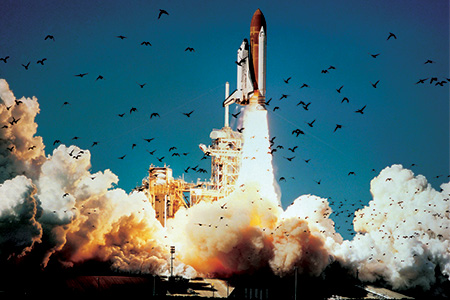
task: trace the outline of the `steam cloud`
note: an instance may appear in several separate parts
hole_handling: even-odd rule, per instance
[[[248,110],[244,119],[245,139],[241,172],[235,192],[217,202],[202,202],[188,209],[181,208],[164,229],[156,219],[154,210],[142,192],[128,193],[115,187],[119,178],[109,170],[90,174],[90,152],[77,147],[61,145],[46,157],[42,138],[36,135],[37,125],[34,120],[40,109],[36,97],[16,99],[5,80],[0,79],[0,125],[7,125],[0,132],[0,264],[13,261],[19,264],[23,258],[32,255],[34,264],[45,267],[50,260],[57,261],[65,267],[91,260],[108,261],[118,270],[159,274],[168,274],[169,246],[174,244],[178,248],[174,272],[188,277],[207,274],[224,276],[255,272],[267,267],[280,276],[291,274],[296,266],[300,272],[318,277],[332,261],[338,261],[364,281],[384,280],[397,289],[416,287],[427,289],[436,282],[438,276],[448,280],[450,273],[450,183],[442,184],[440,193],[433,189],[423,176],[415,174],[399,165],[394,165],[383,170],[371,183],[372,200],[369,205],[355,213],[354,228],[357,233],[352,241],[346,241],[336,232],[331,217],[332,211],[327,200],[313,195],[305,195],[298,198],[284,212],[279,203],[279,191],[273,176],[271,157],[268,153],[269,141],[268,127],[251,128],[251,124],[267,124],[267,111]],[[254,176],[255,168],[260,177]]]

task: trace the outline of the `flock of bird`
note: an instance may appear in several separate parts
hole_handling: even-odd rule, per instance
[[[297,157],[298,144],[286,149],[282,144],[275,145],[275,137],[271,137],[271,143],[270,154],[275,155],[275,152],[289,151],[287,155],[283,155],[283,158],[290,162],[294,162]],[[178,147],[172,146],[163,154],[156,154],[156,152],[162,151],[158,149],[146,150],[150,155],[155,157],[158,161],[162,163],[166,157],[187,157],[190,152],[176,151]],[[428,83],[437,86],[443,86],[450,82],[450,78],[427,77],[418,79],[415,85]],[[19,67],[23,67],[26,72],[34,65],[45,66],[48,60],[47,57],[42,57],[33,63],[30,61],[21,62]],[[279,97],[277,105],[273,105],[272,111],[283,111],[283,102],[291,97],[287,94],[283,94]],[[342,95],[345,91],[345,85],[336,86],[336,93],[342,96],[341,105],[349,104],[351,100],[346,96]],[[129,111],[117,112],[115,118],[123,118],[130,116],[138,111],[137,107],[130,107]],[[208,171],[197,164],[196,166],[187,166],[184,170],[185,173],[192,171],[199,173],[207,173]],[[305,111],[310,111],[310,107],[315,105],[311,102],[299,101],[296,106]],[[5,124],[0,124],[2,129],[14,126],[20,121],[20,118],[13,118]],[[296,138],[306,134],[302,128],[293,128],[290,134]],[[330,64],[329,68],[325,68],[320,71],[323,76],[327,76],[338,68]],[[14,58],[7,55],[0,58],[0,63],[9,64],[14,63]],[[321,120],[316,116],[309,122],[305,122],[309,128],[313,128]],[[366,113],[367,105],[353,109],[355,114],[363,115]],[[180,117],[190,118],[195,115],[195,110],[191,110],[180,113]],[[336,124],[331,129],[334,134],[338,134],[345,126],[342,124]],[[72,76],[82,79],[92,76],[89,72],[82,72]],[[160,9],[157,16],[158,20],[170,15],[166,10]],[[58,42],[54,35],[49,34],[42,38],[48,42]],[[382,80],[377,80],[374,82],[370,82],[371,86],[376,89],[383,84]],[[148,119],[158,118],[162,118],[158,112],[154,112],[149,115]],[[75,159],[79,159],[84,152],[81,151],[75,155],[73,151],[69,154]],[[125,160],[129,153],[122,153],[116,156],[118,160]],[[292,85],[292,76],[283,79],[284,84],[288,85]],[[105,79],[102,74],[94,74],[95,81],[100,81]],[[139,46],[148,47],[153,47],[149,41],[142,41]],[[101,145],[102,141],[96,140],[91,142],[91,148]],[[148,84],[145,82],[136,82],[138,88],[143,89]],[[299,89],[306,89],[310,88],[310,83],[301,83]],[[141,139],[148,145],[156,138],[154,137]],[[390,32],[386,40],[396,40],[397,36]],[[135,142],[130,145],[130,152],[138,146],[139,142]],[[382,54],[378,53],[373,54],[368,53],[372,59],[376,59]],[[194,48],[188,46],[183,50],[186,52],[195,52]],[[272,107],[272,97],[265,104],[268,109]],[[117,35],[113,37],[122,40],[128,39],[123,35]],[[355,172],[346,170],[347,176],[356,176]],[[62,142],[59,138],[53,141],[53,147]],[[428,59],[423,64],[432,64],[436,63],[435,61]],[[60,107],[70,106],[70,102],[64,101]],[[304,163],[309,164],[312,158],[303,158]],[[346,214],[347,210],[336,211],[336,214]],[[233,118],[239,118],[240,112],[232,114]],[[285,183],[286,177],[282,176],[278,180]],[[313,181],[319,185],[322,184],[322,179]],[[14,147],[7,147],[10,152],[14,152]],[[20,105],[22,101],[16,100],[15,105]],[[70,140],[77,140],[81,137],[75,136]],[[207,156],[203,156],[201,160],[207,159]],[[239,127],[238,132],[244,129]],[[192,163],[192,158],[188,160]],[[34,149],[31,146],[29,150]],[[8,110],[12,107],[7,107]]]

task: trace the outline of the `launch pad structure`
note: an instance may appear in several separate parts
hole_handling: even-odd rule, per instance
[[[195,183],[188,183],[183,178],[175,179],[171,168],[165,165],[163,167],[149,166],[149,177],[144,179],[139,190],[145,193],[155,211],[155,216],[165,228],[167,219],[173,218],[178,210],[183,207],[188,208],[202,201],[211,202],[216,201],[227,196],[233,191],[238,177],[241,161],[243,142],[242,133],[232,130],[229,126],[228,105],[225,108],[225,126],[221,129],[213,129],[210,135],[212,142],[210,147],[200,143],[199,147],[203,151],[204,155],[211,158],[211,177],[209,181],[199,181]],[[226,85],[225,98],[229,97],[229,84],[227,81]]]

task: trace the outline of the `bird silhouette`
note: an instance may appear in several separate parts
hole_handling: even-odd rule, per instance
[[[335,90],[339,93],[341,93],[341,91],[344,86],[343,85],[337,89]]]
[[[123,160],[126,156],[127,155],[123,155],[123,156],[117,158]]]
[[[139,45],[152,46],[150,42],[146,41],[144,41]]]
[[[315,118],[313,121],[309,123],[307,121],[306,123],[312,128],[314,123],[316,120]]]
[[[181,113],[184,115],[188,117],[189,119],[191,115],[194,111],[195,110],[192,111],[188,113]]]
[[[289,161],[291,161],[296,157],[294,156],[292,157],[283,157]]]
[[[273,109],[274,112],[276,110],[281,108],[277,106],[276,105]]]
[[[44,58],[42,59],[37,61],[37,65],[38,64],[44,65],[44,63],[47,59],[48,58]]]
[[[288,84],[290,79],[292,78],[290,77],[286,79],[283,79],[283,81],[287,84]]]
[[[57,141],[56,139],[53,143],[53,145],[59,144],[57,143],[61,143],[61,141],[57,139]]]
[[[27,70],[28,70],[30,63],[29,61],[26,65],[22,64],[21,65]]]
[[[235,118],[239,117],[237,116],[242,112],[239,112],[235,114],[233,114],[231,115]]]
[[[100,75],[96,78],[96,82],[98,80],[102,80],[105,78],[101,75]]]
[[[349,99],[346,97],[344,97],[341,102],[342,104],[345,100],[348,104],[349,103]]]
[[[5,56],[7,57],[0,58],[0,61],[4,61],[2,62],[7,63],[7,60],[11,57],[9,56]]]
[[[299,134],[306,134],[300,129],[297,129],[293,130],[291,134],[294,135],[295,133],[298,138]]]
[[[121,113],[123,114],[118,114],[119,117],[124,117],[125,113]]]
[[[144,138],[145,141],[150,142],[153,140],[154,140],[154,138],[146,139]]]
[[[160,158],[157,157],[157,159],[159,162],[163,162],[162,161],[165,157],[164,156]]]
[[[321,72],[322,74],[326,74],[330,72],[327,70],[322,70]]]
[[[375,88],[377,88],[377,84],[378,84],[380,80],[376,81],[375,83],[371,83],[371,85]]]
[[[298,147],[299,146],[294,146],[293,148],[289,148],[287,149],[294,153],[295,151]]]
[[[397,39],[396,35],[394,33],[390,32],[388,37],[387,40],[389,40],[392,36],[392,38]]]
[[[157,113],[153,113],[150,115],[150,119],[152,119],[154,117],[159,117],[161,116]]]
[[[120,36],[115,36],[118,38],[122,40],[128,38],[122,35],[118,35]]]
[[[165,10],[161,9],[159,9],[158,19],[160,19],[163,14],[168,15],[170,14]]]
[[[54,41],[55,41],[55,39],[53,35],[48,35],[43,39],[45,40],[50,39]]]
[[[196,52],[195,51],[195,49],[191,47],[187,47],[184,51]]]
[[[436,63],[434,61],[428,59],[424,64],[429,64]]]
[[[140,87],[141,88],[145,88],[143,87],[147,84],[146,83],[140,84],[141,83],[137,83]]]
[[[365,104],[362,108],[355,111],[357,113],[363,114],[365,112],[363,112],[366,107],[366,106]]]
[[[290,95],[283,94],[282,95],[279,100],[281,100],[288,97]]]
[[[350,175],[355,175],[355,172],[351,171],[348,173],[348,177]]]
[[[307,87],[311,87],[307,84],[305,83],[304,82],[300,88],[301,89]]]
[[[376,54],[372,54],[369,53],[373,58],[377,58],[380,54],[381,53]]]
[[[308,108],[311,103],[311,102],[308,103],[303,105],[303,108],[306,110],[310,110]]]
[[[336,126],[334,130],[335,133],[337,131],[335,130],[342,128],[342,125],[338,124],[336,124]]]
[[[89,74],[87,73],[79,73],[81,74],[77,74],[73,76],[82,78],[87,75]]]
[[[130,110],[130,114],[133,112],[137,112],[137,109],[134,107],[133,106]]]
[[[429,79],[427,78],[423,79],[419,79],[415,84],[421,84],[425,83],[426,82],[424,81]]]

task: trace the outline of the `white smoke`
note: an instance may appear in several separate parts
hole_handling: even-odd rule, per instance
[[[40,109],[36,97],[16,99],[5,80],[0,80],[0,126],[5,126],[0,132],[0,265],[6,261],[19,261],[24,257],[31,257],[44,267],[51,261],[56,261],[67,267],[89,260],[105,261],[121,271],[161,274],[168,274],[170,258],[169,246],[175,245],[177,250],[174,269],[175,274],[191,277],[201,274],[226,276],[255,272],[269,267],[278,276],[291,275],[295,267],[304,274],[319,276],[333,260],[337,260],[362,281],[384,280],[397,289],[417,287],[428,289],[436,282],[437,276],[448,279],[450,275],[450,183],[442,185],[440,193],[433,189],[423,176],[417,175],[399,165],[386,168],[371,183],[372,200],[368,206],[356,212],[354,226],[357,233],[352,241],[344,241],[335,230],[328,200],[312,195],[298,197],[284,212],[279,202],[278,186],[274,178],[266,111],[246,108],[244,120],[244,138],[243,161],[236,190],[227,197],[216,202],[201,202],[188,209],[181,208],[165,229],[156,219],[154,209],[142,192],[127,193],[116,187],[119,178],[109,170],[91,174],[91,153],[75,146],[61,145],[45,158],[43,139],[35,135],[37,126],[34,120]]]
[[[418,286],[428,290],[435,281],[435,271],[438,266],[443,275],[448,278],[450,274],[450,183],[443,184],[441,192],[435,191],[422,175],[414,176],[413,172],[404,168],[400,165],[395,165],[384,169],[371,183],[371,191],[373,199],[368,206],[356,212],[354,223],[354,228],[357,234],[352,241],[345,241],[335,254],[343,263],[352,267],[361,280],[374,281],[381,278],[387,281],[395,288],[408,288]]]

